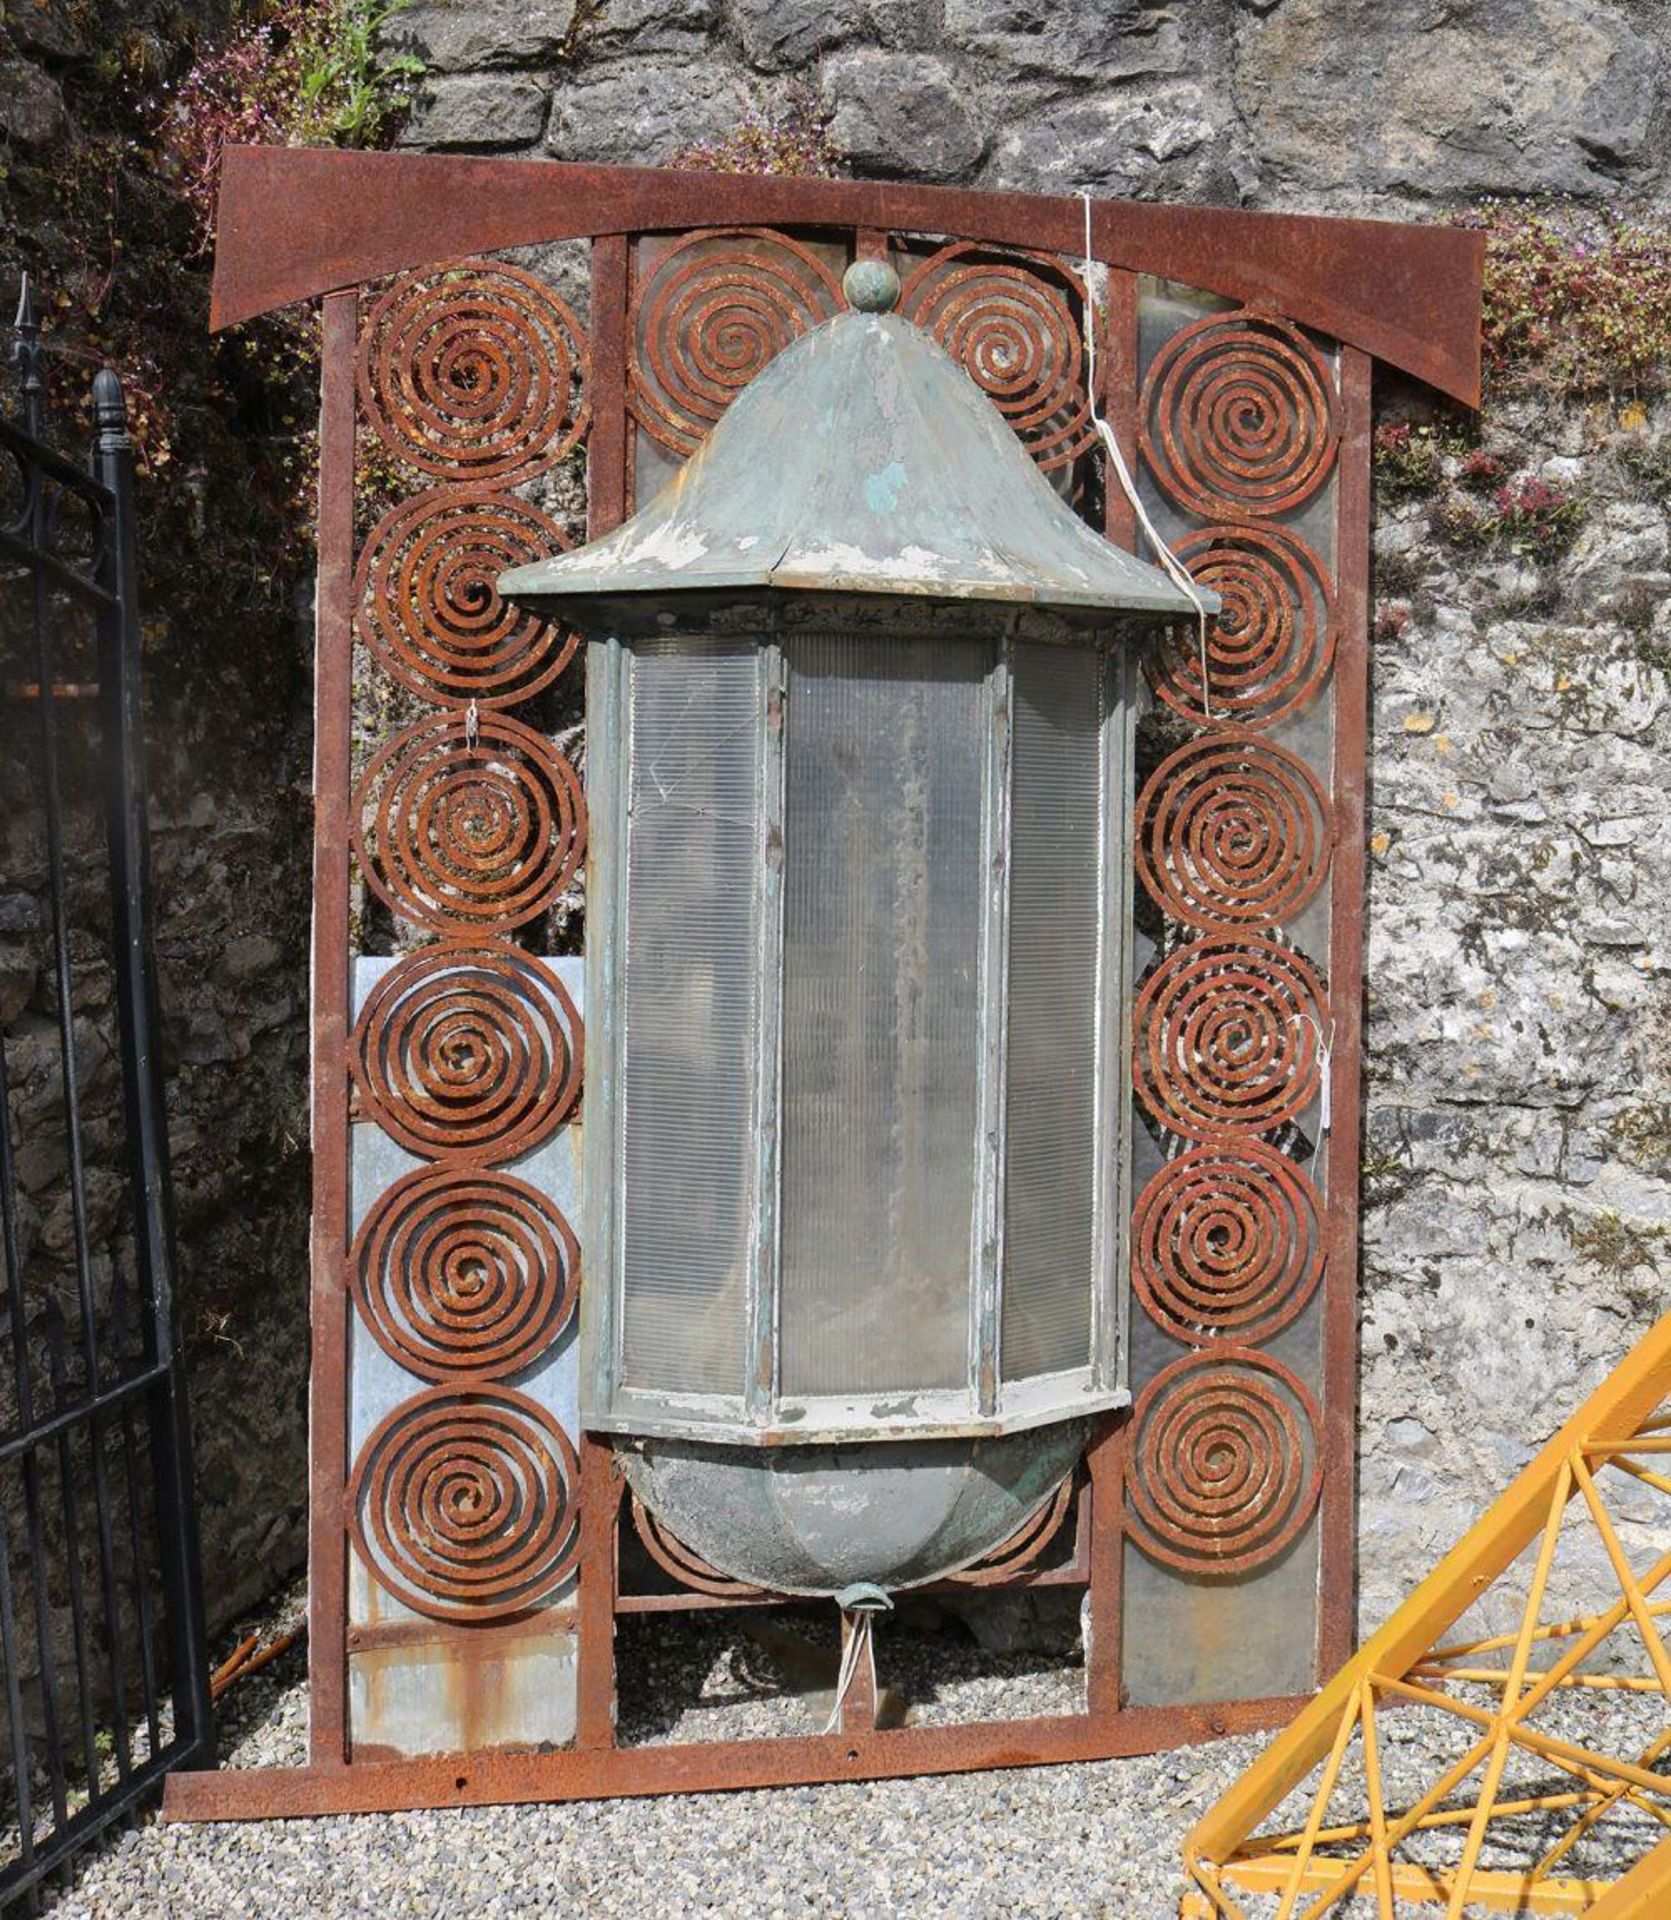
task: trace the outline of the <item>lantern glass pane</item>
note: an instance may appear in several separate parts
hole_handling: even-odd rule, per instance
[[[622,1371],[627,1385],[740,1394],[745,1366],[745,1288],[755,1153],[751,1106],[757,999],[755,923],[760,843],[760,663],[753,645],[731,651],[674,642],[643,642],[633,655],[624,981],[622,1248]]]
[[[985,644],[866,635],[806,637],[790,642],[785,814],[780,1347],[782,1391],[789,1395],[954,1388],[967,1383],[979,1045],[985,677],[992,655]]]
[[[1100,655],[1089,649],[1020,644],[1015,651],[1012,748],[1004,1275],[1000,1365],[1005,1379],[1085,1367],[1090,1357],[1095,1176],[1096,1060],[1101,841]]]

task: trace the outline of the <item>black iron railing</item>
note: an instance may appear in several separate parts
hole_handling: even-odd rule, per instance
[[[153,977],[132,449],[121,382],[107,369],[92,384],[92,460],[86,470],[46,445],[44,355],[26,281],[12,341],[17,410],[0,418],[0,467],[12,490],[0,502],[0,894],[12,936],[10,1017],[0,1048],[0,1237],[11,1367],[0,1366],[0,1743],[10,1762],[10,1794],[0,1812],[0,1907],[36,1909],[43,1885],[96,1835],[140,1806],[172,1766],[209,1761],[213,1743],[181,1343],[174,1307],[168,1164]]]

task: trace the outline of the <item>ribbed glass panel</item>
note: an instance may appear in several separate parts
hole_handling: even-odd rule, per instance
[[[1089,1364],[1095,1176],[1095,1072],[1100,840],[1099,657],[1089,649],[1024,644],[1016,649],[1012,753],[1004,1284],[1001,1335],[1001,1372],[1007,1380]]]
[[[760,668],[755,648],[730,651],[675,641],[640,644],[633,658],[624,989],[623,1376],[627,1385],[740,1394],[745,1366],[745,1296],[754,1156],[751,1098],[754,1073],[756,880],[761,842],[759,778]]]
[[[967,1379],[982,891],[983,677],[991,657],[985,645],[821,635],[791,642],[786,767],[782,1125],[781,1383],[786,1394],[960,1387]]]

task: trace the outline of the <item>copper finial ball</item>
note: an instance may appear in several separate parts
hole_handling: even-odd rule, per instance
[[[897,273],[886,261],[875,259],[855,260],[847,269],[842,282],[843,293],[850,307],[860,312],[883,313],[894,309],[900,294],[900,282]]]

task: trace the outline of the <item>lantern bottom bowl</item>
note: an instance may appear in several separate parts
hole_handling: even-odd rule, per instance
[[[890,1591],[922,1585],[968,1566],[1004,1542],[1032,1516],[1076,1463],[1088,1439],[1088,1422],[1077,1418],[999,1436],[754,1448],[650,1437],[616,1440],[625,1475],[634,1493],[671,1535],[722,1574],[774,1592],[826,1597],[862,1582]]]

